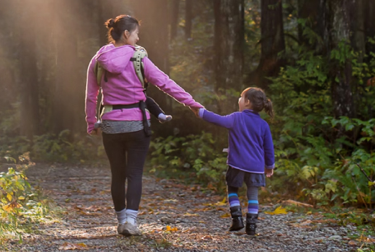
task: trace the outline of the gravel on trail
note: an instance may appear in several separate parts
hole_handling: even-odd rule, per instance
[[[274,210],[276,206],[268,205],[261,205],[256,236],[247,236],[243,229],[235,233],[229,232],[230,218],[227,204],[222,202],[224,197],[194,185],[186,185],[176,180],[158,179],[144,175],[142,200],[140,206],[138,222],[143,235],[139,237],[127,237],[117,234],[117,225],[110,193],[110,168],[100,168],[69,166],[49,166],[36,164],[28,169],[27,175],[32,184],[38,183],[43,190],[44,194],[54,201],[62,213],[59,220],[51,223],[40,224],[34,233],[23,235],[23,244],[9,243],[8,251],[57,251],[74,250],[97,251],[280,251],[356,251],[362,245],[358,241],[351,239],[350,235],[359,233],[355,225],[339,226],[335,221],[325,219],[322,214],[306,214],[290,212],[286,214],[265,214]]]

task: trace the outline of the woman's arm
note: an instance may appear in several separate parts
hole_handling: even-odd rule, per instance
[[[85,108],[87,127],[87,132],[90,134],[94,129],[94,125],[97,120],[96,115],[96,109],[97,99],[99,88],[98,84],[97,83],[96,76],[94,72],[95,64],[96,63],[95,58],[93,58],[90,63],[87,71],[86,88]]]
[[[156,86],[179,102],[186,106],[198,108],[204,107],[199,103],[194,100],[192,96],[172,80],[163,72],[158,68],[147,58],[147,57],[143,58],[144,70],[145,78],[152,84]]]
[[[221,116],[212,112],[206,110],[202,108],[200,109],[199,110],[199,117],[200,117],[206,121],[224,127],[228,129],[232,128],[234,124],[234,121],[235,113],[230,114],[225,116]]]

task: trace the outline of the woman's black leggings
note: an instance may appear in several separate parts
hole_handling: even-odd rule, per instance
[[[107,134],[103,133],[103,142],[106,154],[107,154],[110,164],[112,176],[111,188],[111,192],[114,205],[116,211],[124,210],[127,204],[127,209],[138,210],[141,198],[142,190],[142,179],[143,169],[150,142],[150,137],[146,137],[145,132],[142,130],[136,132],[113,134]],[[125,183],[127,180],[127,196],[125,193]],[[125,202],[125,197],[126,199],[126,205]]]

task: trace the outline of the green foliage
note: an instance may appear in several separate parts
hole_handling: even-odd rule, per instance
[[[46,134],[39,136],[35,136],[35,142],[32,148],[32,158],[35,160],[39,160],[59,162],[79,162],[84,163],[94,159],[105,158],[104,150],[99,139],[98,138],[89,136],[81,137],[78,135],[72,137],[69,130],[64,130],[57,135],[51,134]]]
[[[17,171],[13,168],[9,168],[7,173],[1,171],[0,176],[0,243],[6,239],[11,234],[17,234],[20,240],[21,238],[21,234],[26,226],[33,223],[37,223],[46,218],[49,212],[48,204],[47,200],[42,198],[40,193],[33,187],[29,184],[28,180],[23,171]]]
[[[180,137],[170,136],[166,138],[156,138],[151,144],[151,167],[150,172],[154,173],[159,176],[169,177],[176,176],[182,178],[193,178],[196,182],[211,183],[223,187],[225,171],[227,167],[226,162],[226,155],[221,152],[213,139],[212,134],[203,132],[201,135],[189,135],[185,137]]]
[[[33,161],[64,162],[75,162],[86,163],[91,161],[105,158],[105,153],[99,137],[74,135],[73,137],[69,130],[65,130],[56,135],[51,133],[35,136],[30,140],[25,137],[12,137],[6,136],[0,137],[0,155],[3,156],[15,159],[25,153],[30,151],[30,156]]]
[[[301,53],[295,64],[286,66],[276,78],[272,78],[272,84],[270,85],[271,97],[277,111],[274,125],[271,125],[276,149],[277,165],[276,176],[272,180],[270,187],[274,191],[284,194],[291,194],[298,199],[310,201],[316,205],[324,205],[338,203],[363,205],[369,207],[374,199],[374,188],[360,169],[358,165],[362,166],[364,171],[373,181],[375,175],[373,170],[374,154],[372,150],[375,138],[375,120],[368,117],[369,108],[373,103],[374,99],[367,96],[374,93],[374,88],[363,86],[363,78],[369,78],[374,76],[374,70],[369,67],[373,65],[372,60],[369,64],[361,61],[358,54],[350,48],[349,44],[343,41],[326,56],[320,55],[311,50],[300,49]],[[329,72],[333,65],[338,68],[349,61],[352,65],[352,73],[358,95],[355,100],[357,107],[358,118],[350,118],[346,117],[334,118],[331,94],[331,84],[337,80]]]

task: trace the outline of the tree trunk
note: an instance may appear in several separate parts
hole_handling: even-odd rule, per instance
[[[219,96],[224,95],[228,96],[227,90],[232,89],[237,92],[241,91],[242,87],[243,59],[244,31],[244,0],[214,0],[215,23],[214,46],[216,58],[215,60],[216,64],[215,71],[216,81],[215,90]],[[233,97],[223,102],[219,101],[218,107],[219,113],[224,113],[235,110],[237,107],[234,97]]]
[[[16,20],[19,33],[18,35],[19,41],[20,77],[21,89],[20,130],[20,134],[26,136],[31,139],[34,134],[38,134],[40,127],[39,102],[38,71],[37,65],[36,40],[38,32],[36,26],[36,22],[28,22],[32,20],[37,11],[35,6],[24,5],[19,2],[20,18]]]
[[[171,27],[170,34],[170,40],[172,41],[177,35],[177,31],[179,20],[179,12],[180,0],[171,0],[170,3],[171,14],[171,18],[170,27]]]
[[[365,31],[366,43],[365,45],[366,53],[369,57],[366,62],[370,62],[370,60],[374,58],[374,57],[369,54],[372,53],[370,52],[375,53],[375,44],[369,42],[369,39],[375,39],[375,1],[367,0],[369,1],[365,1],[364,5],[365,13],[365,26],[364,24]]]
[[[79,99],[78,90],[80,87],[84,91],[84,82],[80,86],[81,81],[78,77],[77,71],[80,69],[79,66],[78,50],[77,45],[78,41],[77,37],[80,32],[77,27],[82,24],[77,24],[74,20],[72,13],[76,13],[79,8],[79,2],[74,0],[54,1],[55,14],[56,13],[54,22],[55,40],[55,66],[56,72],[55,81],[53,114],[54,118],[54,132],[58,133],[63,130],[68,129],[72,132],[79,129],[76,126],[77,115],[77,110],[80,111],[83,98]],[[62,12],[57,11],[61,8],[65,8],[66,11]]]
[[[185,0],[185,33],[185,37],[186,39],[190,39],[191,38],[192,20],[192,11],[193,1],[191,0]]]
[[[284,60],[278,56],[279,53],[285,50],[285,45],[283,24],[282,5],[282,0],[262,0],[261,5],[261,57],[259,65],[257,70],[257,74],[256,83],[259,83],[263,88],[267,88],[269,82],[265,80],[265,77],[276,76],[279,74],[280,67],[284,65]]]
[[[347,59],[345,63],[339,65],[336,63],[332,68],[331,74],[332,76],[332,95],[335,117],[345,116],[352,117],[354,116],[354,110],[352,90],[351,84],[352,78],[352,68],[350,59]],[[329,22],[328,31],[331,49],[337,48],[340,42],[350,43],[350,25],[353,20],[351,20],[350,10],[353,8],[353,1],[349,0],[331,0],[327,2],[331,14]]]

